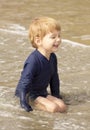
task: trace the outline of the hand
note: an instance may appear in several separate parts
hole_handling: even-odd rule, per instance
[[[33,111],[33,110],[29,104],[25,102],[20,102],[22,108],[24,108],[27,112],[32,111]]]
[[[28,99],[29,100],[27,95],[26,97],[26,92],[25,91],[21,91],[20,94],[20,101],[21,107],[25,109],[27,112],[32,111],[33,111],[33,110],[29,104],[28,101],[29,103]]]

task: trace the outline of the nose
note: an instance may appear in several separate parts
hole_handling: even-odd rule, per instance
[[[57,37],[56,41],[57,40],[58,43],[59,41],[61,44],[61,37]]]

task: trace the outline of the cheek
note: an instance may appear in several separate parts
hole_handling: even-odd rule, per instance
[[[55,41],[49,38],[47,38],[45,37],[42,41],[43,47],[47,49],[52,47]]]
[[[53,41],[49,40],[47,40],[46,45],[48,47],[52,47],[54,43]]]
[[[45,38],[42,42],[44,43],[42,43],[44,47],[46,47],[50,46],[50,40],[46,39]]]

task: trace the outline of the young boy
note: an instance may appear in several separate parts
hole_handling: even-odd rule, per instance
[[[32,46],[35,48],[36,48],[29,56],[26,60],[24,66],[22,73],[21,72],[21,77],[17,86],[15,94],[16,96],[20,97],[20,101],[21,107],[28,111],[28,112],[33,110],[31,106],[29,104],[28,97],[29,95],[29,97],[40,110],[42,110],[54,113],[55,112],[62,112],[66,111],[66,106],[62,100],[61,96],[60,96],[58,71],[57,68],[57,59],[55,54],[53,53],[56,52],[58,50],[61,40],[60,34],[61,29],[59,23],[55,20],[53,18],[45,17],[40,17],[35,19],[31,22],[31,24],[29,30],[29,37],[31,41]],[[49,84],[50,86],[50,90],[51,94],[48,93],[47,88]]]

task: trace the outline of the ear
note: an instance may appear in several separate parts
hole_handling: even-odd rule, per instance
[[[36,36],[34,40],[36,45],[38,45],[39,46],[41,42],[41,38],[38,36]]]

